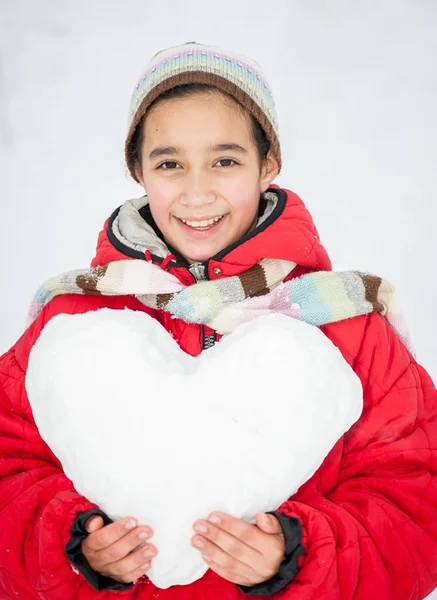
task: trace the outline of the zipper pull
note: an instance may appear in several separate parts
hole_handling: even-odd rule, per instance
[[[205,265],[202,263],[194,263],[188,267],[189,270],[196,280],[197,281],[203,281],[206,279],[205,274]]]

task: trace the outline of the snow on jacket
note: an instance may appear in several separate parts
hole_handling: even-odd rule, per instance
[[[429,376],[408,352],[384,318],[374,313],[320,328],[340,350],[361,381],[364,392],[364,410],[359,422],[336,444],[314,476],[277,510],[284,515],[300,520],[305,552],[294,580],[273,597],[288,600],[420,600],[437,586],[437,419],[437,393]],[[184,351],[195,356],[218,339],[213,330],[171,318],[169,314],[148,309],[133,297],[64,296],[53,299],[15,345],[0,358],[0,599],[29,600],[109,600],[117,597],[129,600],[235,600],[249,597],[235,586],[209,570],[202,579],[189,585],[159,590],[146,578],[128,589],[117,591],[97,591],[73,568],[64,552],[79,514],[99,508],[78,493],[37,431],[25,389],[25,376],[29,354],[45,324],[58,313],[74,314],[104,308],[142,310],[152,315],[171,333]],[[263,258],[280,258],[298,263],[293,278],[312,270],[328,270],[332,267],[307,209],[294,193],[271,186],[275,200],[256,229],[206,262],[205,275],[211,279],[242,273]],[[93,266],[127,258],[145,258],[145,249],[152,251],[147,257],[171,272],[187,285],[197,280],[180,258],[170,260],[164,244],[157,238],[150,240],[150,216],[146,207],[138,209],[132,202],[113,213],[100,234]],[[293,372],[284,374],[284,386]]]

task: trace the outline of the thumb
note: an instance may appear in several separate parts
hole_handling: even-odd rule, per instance
[[[93,533],[97,531],[103,527],[103,519],[99,516],[96,515],[88,519],[85,524],[85,530],[89,533]]]
[[[278,519],[274,515],[270,515],[265,513],[257,513],[256,518],[256,524],[263,532],[271,534],[282,534],[282,529]]]

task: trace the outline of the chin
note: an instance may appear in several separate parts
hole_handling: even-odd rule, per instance
[[[213,256],[219,252],[219,250],[209,253],[194,255],[194,256],[189,254],[189,253],[186,254],[182,253],[187,259],[190,263],[205,262],[207,261]]]
[[[213,245],[205,249],[199,250],[199,248],[193,249],[188,247],[186,248],[180,247],[179,252],[190,262],[205,262],[218,253],[231,243],[230,241],[228,245],[228,243]]]

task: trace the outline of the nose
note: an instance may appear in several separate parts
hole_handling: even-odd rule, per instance
[[[211,186],[211,182],[208,176],[205,172],[199,170],[197,171],[192,170],[184,179],[184,187],[180,197],[180,204],[186,207],[199,208],[215,203],[216,196]]]

